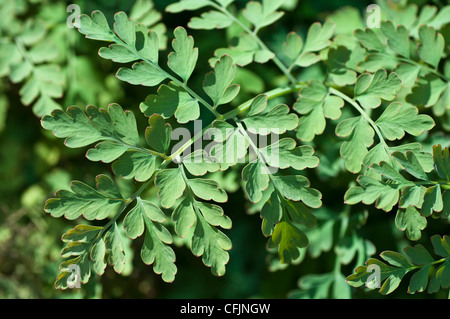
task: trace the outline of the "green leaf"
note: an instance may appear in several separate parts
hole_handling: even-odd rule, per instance
[[[396,73],[387,74],[386,70],[380,69],[374,74],[365,73],[359,76],[355,85],[355,97],[357,101],[361,103],[362,106],[366,108],[377,108],[381,103],[381,99],[389,101],[393,100],[401,87],[401,82]]]
[[[164,169],[157,173],[155,180],[155,186],[159,189],[158,194],[161,200],[162,207],[167,208],[171,208],[175,204],[176,200],[182,196],[186,187],[186,184],[182,176],[181,172],[179,168],[173,169]]]
[[[284,138],[279,140],[265,148],[259,149],[260,154],[265,158],[266,163],[272,167],[276,167],[284,169],[291,167],[297,170],[302,170],[306,168],[313,168],[319,166],[319,160],[314,154],[314,148],[305,145],[296,147],[296,141],[290,138]]]
[[[292,224],[288,221],[280,221],[275,227],[272,235],[270,239],[270,244],[278,247],[278,251],[281,263],[290,263],[295,260],[299,257],[299,249],[307,246],[309,242],[307,237],[304,232]]]
[[[175,230],[178,235],[183,238],[188,235],[191,228],[195,225],[197,221],[197,217],[193,206],[191,197],[187,197],[181,201],[179,205],[174,209],[172,215],[172,219],[175,224]]]
[[[87,15],[81,15],[80,18],[79,32],[87,36],[86,38],[97,40],[108,41],[114,41],[115,36],[111,30],[108,24],[107,20],[101,11],[96,10],[92,12],[90,17]]]
[[[127,214],[124,219],[123,226],[126,231],[127,236],[132,239],[134,239],[142,235],[144,230],[144,221],[146,217],[152,221],[161,223],[165,221],[165,216],[159,207],[152,203],[146,200],[144,200],[138,197],[136,204]]]
[[[442,81],[439,77],[433,74],[428,74],[423,77],[419,77],[416,84],[413,88],[410,94],[407,96],[406,101],[414,105],[422,105],[426,107],[431,107],[438,103],[444,91],[446,91],[446,83]]]
[[[449,182],[450,182],[450,153],[448,148],[447,147],[443,149],[441,145],[437,145],[433,146],[433,156],[434,166],[436,171],[439,175],[442,178]]]
[[[202,176],[209,172],[215,172],[220,169],[220,165],[215,159],[210,157],[204,150],[198,150],[193,152],[188,155],[183,157],[182,162],[184,166],[192,175],[197,176]]]
[[[55,109],[61,109],[61,106],[53,99],[58,99],[62,97],[65,80],[64,74],[59,66],[55,64],[43,64],[36,66],[26,66],[27,62],[21,61],[20,64],[15,64],[11,65],[11,70],[10,77],[12,82],[21,81],[27,78],[24,84],[19,91],[21,103],[27,106],[33,104],[33,111],[37,116],[47,115]]]
[[[420,58],[434,67],[437,68],[444,51],[445,43],[444,37],[433,28],[428,26],[421,26],[419,30],[419,36],[421,44],[419,45],[419,49],[418,53]]]
[[[344,105],[344,102],[341,98],[329,95],[326,87],[320,81],[312,80],[310,85],[302,90],[297,101],[293,107],[301,115],[297,131],[297,137],[305,141],[311,141],[315,135],[319,135],[324,132],[326,125],[326,118],[337,120],[341,115],[341,109]]]
[[[275,227],[280,221],[283,215],[283,211],[280,200],[276,192],[272,192],[269,198],[265,203],[261,211],[262,223],[261,229],[264,236],[271,236]]]
[[[225,275],[225,266],[229,260],[229,255],[227,251],[231,249],[232,245],[228,237],[220,231],[212,226],[202,218],[199,218],[194,230],[191,249],[194,255],[198,256],[202,256],[202,261],[207,267],[211,267],[211,270],[214,275],[221,276]]]
[[[113,168],[119,176],[131,178],[136,176],[136,165],[143,165],[148,168],[154,166],[155,162],[155,156],[149,153],[144,152],[137,154],[126,152],[129,151],[135,151],[140,148],[139,143],[139,136],[137,130],[136,120],[132,112],[123,110],[118,104],[110,104],[107,110],[101,109],[94,106],[88,106],[85,113],[79,108],[74,106],[68,108],[66,112],[60,110],[56,110],[50,115],[43,117],[41,124],[45,129],[52,130],[54,135],[61,138],[65,138],[65,146],[72,148],[79,148],[100,141],[102,141],[93,148],[89,149],[86,155],[89,160],[96,161],[101,161],[109,163],[120,157],[119,163],[113,163]],[[144,176],[138,176],[139,180],[145,177],[146,173]],[[149,170],[150,176],[153,172]],[[129,174],[134,170],[134,174]]]
[[[148,153],[133,151],[127,151],[117,160],[112,164],[113,173],[128,180],[135,177],[136,181],[142,182],[146,181],[151,178],[157,167],[157,157]]]
[[[144,26],[146,27],[145,30],[149,28],[157,35],[156,39],[158,40],[155,47],[153,44],[151,47],[156,48],[160,47],[159,48],[164,51],[167,47],[167,38],[166,33],[167,29],[165,25],[161,22],[162,14],[154,8],[154,3],[151,1],[141,0],[137,0],[133,5],[130,11],[129,17],[138,23],[136,30],[142,30],[144,36],[147,32],[146,30],[144,33]],[[153,33],[151,36],[149,33],[149,38],[153,38]],[[141,35],[140,35],[137,36],[138,40]]]
[[[215,106],[228,103],[236,97],[239,92],[239,85],[231,85],[236,75],[236,65],[233,64],[233,60],[230,56],[224,55],[219,60],[214,66],[214,70],[206,75],[203,84],[203,89],[212,100]]]
[[[282,134],[287,131],[295,129],[298,125],[298,119],[297,115],[293,113],[289,113],[289,106],[281,104],[274,107],[266,113],[260,113],[255,115],[251,115],[246,117],[242,120],[245,124],[249,132],[252,133],[266,135],[272,132],[278,134]]]
[[[381,23],[381,30],[388,40],[388,44],[393,51],[406,58],[410,58],[410,50],[409,31],[405,27],[401,25],[397,27],[390,21],[386,21]]]
[[[396,72],[402,82],[403,87],[413,87],[416,83],[420,70],[420,66],[415,65],[406,63],[401,63],[397,65]]]
[[[226,122],[217,120],[213,122],[213,129],[209,132],[214,136],[214,140],[219,143],[213,145],[210,151],[211,157],[215,159],[215,162],[220,163],[221,170],[224,170],[228,167],[242,162],[247,153],[249,142],[239,129]]]
[[[379,254],[383,259],[390,263],[393,267],[373,258],[370,259],[366,262],[367,266],[360,266],[356,268],[354,273],[347,278],[347,282],[354,287],[359,287],[365,284],[368,286],[371,273],[368,268],[371,266],[376,270],[378,268],[379,279],[384,282],[379,292],[382,294],[388,294],[394,291],[399,285],[405,274],[411,271],[416,271],[411,278],[407,293],[423,292],[428,285],[428,293],[436,293],[441,287],[445,289],[450,286],[450,278],[449,263],[447,259],[435,261],[428,251],[420,244],[413,247],[408,246],[403,250],[409,260],[408,260],[401,254],[394,252],[386,251]],[[436,254],[441,255],[448,258],[450,249],[444,248],[448,243],[448,238],[436,235],[431,238]],[[428,284],[428,275],[432,265],[443,262],[433,274]]]
[[[275,22],[281,18],[285,13],[276,10],[281,6],[282,2],[276,2],[264,0],[261,2],[263,3],[254,1],[248,2],[243,12],[244,17],[255,26],[255,29],[258,30],[263,27],[267,26]]]
[[[159,42],[158,35],[155,31],[151,30],[150,31],[142,24],[136,24],[136,41],[134,46],[138,54],[141,58],[146,59],[155,64],[158,64],[159,50]]]
[[[283,44],[282,49],[284,54],[291,60],[295,60],[299,55],[303,47],[303,41],[301,37],[297,34],[295,32],[291,32],[286,35],[286,40]]]
[[[317,221],[316,217],[312,214],[311,209],[302,203],[301,202],[287,201],[286,200],[286,205],[289,215],[294,222],[305,225],[306,227],[310,228],[316,225]]]
[[[132,68],[120,68],[116,74],[117,78],[123,81],[133,85],[140,85],[152,87],[152,86],[156,86],[166,79],[166,75],[161,72],[151,65],[146,62],[140,62],[132,65]]]
[[[289,297],[293,299],[323,299],[330,298],[330,293],[331,289],[336,290],[335,286],[340,284],[337,283],[335,274],[331,273],[326,273],[324,274],[309,274],[305,276],[301,277],[298,283],[300,289],[292,291]],[[334,297],[338,299],[343,299],[338,297]],[[342,293],[342,289],[340,292]],[[345,289],[344,287],[341,288]]]
[[[268,99],[267,95],[263,94],[260,94],[253,99],[249,107],[249,110],[246,116],[248,117],[256,115],[262,112],[266,109],[267,105]]]
[[[72,229],[68,230],[62,237],[62,241],[69,242],[89,242],[98,236],[99,232],[104,228],[102,227],[81,224],[76,226]]]
[[[340,86],[350,85],[355,83],[356,79],[356,72],[352,70],[352,51],[345,47],[340,45],[336,48],[330,48],[328,52],[328,67],[329,71],[328,78],[332,81]],[[338,98],[337,96],[333,98]]]
[[[229,55],[237,65],[242,66],[246,66],[254,61],[260,63],[265,63],[276,56],[274,53],[261,48],[254,38],[250,34],[244,33],[235,38],[231,42],[231,48],[223,48],[217,49],[214,53],[215,57],[210,59],[209,61],[212,67],[223,55]]]
[[[443,205],[441,189],[440,185],[438,184],[427,189],[424,196],[424,201],[422,205],[422,215],[426,217],[430,216],[433,212],[437,212],[438,213],[442,211],[443,207]]]
[[[245,183],[245,190],[250,200],[254,203],[259,202],[262,198],[262,191],[266,189],[269,185],[269,176],[266,171],[265,167],[259,162],[250,163],[246,165],[242,171],[242,178]]]
[[[430,266],[427,266],[414,273],[410,280],[410,284],[408,287],[408,293],[413,294],[416,292],[424,292],[428,284],[428,277]]]
[[[406,257],[399,253],[392,251],[383,251],[380,255],[383,259],[384,260],[390,264],[390,265],[403,268],[408,268],[413,265],[408,261]]]
[[[106,265],[105,258],[106,251],[105,242],[101,239],[95,243],[90,251],[90,258],[93,264],[94,271],[99,275],[103,274],[107,264]]]
[[[60,217],[64,215],[67,219],[73,220],[82,215],[85,219],[92,220],[96,219],[99,220],[107,218],[113,212],[119,209],[122,205],[124,201],[117,187],[111,179],[105,175],[98,175],[96,178],[96,189],[92,188],[84,183],[77,181],[71,182],[71,191],[65,190],[61,190],[55,193],[55,197],[47,200],[44,208],[46,212],[50,214],[54,217]]]
[[[427,221],[425,217],[421,216],[415,207],[409,206],[405,209],[398,209],[395,220],[395,224],[398,229],[402,231],[405,231],[406,235],[409,240],[418,241],[421,237],[421,230],[425,229],[427,225]]]
[[[381,53],[376,52],[374,53],[370,53],[365,56],[364,60],[357,63],[358,70],[369,72],[376,72],[381,69],[385,69],[390,70],[395,69],[399,62],[396,56],[392,55],[388,55]]]
[[[362,46],[371,51],[375,51],[382,52],[384,51],[384,46],[382,42],[381,43],[380,38],[374,30],[370,28],[367,28],[364,30],[359,29],[355,30],[355,35],[357,39],[361,42]]]
[[[389,180],[393,181],[400,185],[400,186],[409,185],[411,184],[407,179],[403,177],[403,175],[398,172],[398,170],[386,162],[381,162],[378,164],[373,164],[371,168],[375,171]]]
[[[136,34],[135,29],[136,25],[134,21],[130,20],[125,12],[119,12],[114,15],[115,24],[114,22],[114,30],[118,37],[123,41],[128,44],[132,46],[134,46],[134,45],[136,41]]]
[[[434,273],[430,280],[428,290],[429,293],[434,293],[438,292],[440,288],[444,289],[448,289],[450,286],[450,265],[448,260],[446,260],[446,262],[439,267]]]
[[[182,0],[171,4],[166,7],[166,11],[172,13],[176,13],[181,12],[187,10],[196,10],[210,5],[210,1],[208,0]]]
[[[432,244],[434,249],[434,252],[438,255],[445,258],[450,256],[450,237],[446,235],[445,234],[442,238],[438,235],[435,235],[431,237]]]
[[[210,225],[215,226],[219,226],[225,229],[230,229],[232,225],[232,221],[228,216],[224,215],[223,209],[219,206],[214,204],[195,201],[195,205],[197,209],[199,209],[201,213],[204,218]]]
[[[68,287],[70,276],[73,272],[70,273],[67,271],[71,265],[79,266],[80,271],[78,275],[81,283],[87,283],[91,275],[91,269],[90,265],[91,263],[89,258],[89,254],[85,253],[73,259],[68,260],[60,264],[60,269],[61,271],[57,278],[55,283],[55,287],[58,288],[64,289]]]
[[[99,52],[99,56],[103,57],[101,58],[112,60],[113,62],[120,63],[126,63],[136,61],[138,58],[135,54],[131,52],[125,47],[121,45],[116,44],[112,44],[109,46],[100,48]]]
[[[218,11],[212,10],[207,12],[202,13],[200,17],[193,17],[187,25],[192,29],[202,29],[206,30],[219,29],[223,29],[229,27],[234,21],[228,16]]]
[[[409,151],[414,153],[421,166],[422,166],[425,172],[431,172],[433,169],[433,160],[432,155],[428,152],[424,152],[421,144],[416,142],[417,143],[408,143],[393,147],[390,147],[391,150],[395,152],[395,151],[399,151],[406,155],[406,151],[407,153]]]
[[[116,223],[114,223],[104,236],[104,239],[107,257],[108,263],[112,265],[115,271],[120,274],[124,271],[125,265],[125,256],[123,243],[122,236]]]
[[[405,132],[406,132],[414,136],[418,136],[424,132],[433,128],[435,124],[433,119],[430,116],[423,114],[418,115],[418,111],[417,107],[404,104],[397,102],[392,102],[386,109],[380,117],[376,121],[377,126],[380,128],[386,138],[390,140],[401,139],[404,137]]]
[[[195,68],[198,58],[198,48],[194,48],[194,41],[192,36],[188,36],[186,30],[181,27],[177,27],[174,31],[175,38],[172,43],[172,45],[174,52],[170,53],[168,57],[168,65],[172,71],[173,71],[183,79],[184,83],[188,83],[187,82]]]
[[[417,245],[413,247],[406,247],[404,250],[405,254],[410,258],[413,264],[418,265],[425,265],[434,262],[434,260],[427,250],[420,244]]]
[[[351,286],[358,287],[362,286],[364,284],[369,287],[370,285],[373,290],[372,282],[367,281],[372,274],[373,270],[371,271],[367,268],[371,266],[374,267],[379,267],[380,282],[384,281],[379,292],[384,295],[391,293],[398,287],[402,279],[406,274],[410,270],[390,266],[376,259],[372,258],[366,262],[367,266],[359,266],[355,269],[354,274],[347,277],[347,281]],[[376,276],[373,276],[375,280]]]
[[[295,201],[301,201],[305,204],[311,207],[316,208],[320,207],[322,203],[321,199],[322,197],[321,193],[317,190],[309,187],[310,183],[306,177],[299,175],[291,175],[289,176],[272,176],[271,180],[272,179],[278,191],[286,198]]]
[[[409,151],[408,151],[404,154],[400,152],[396,152],[392,153],[392,155],[405,169],[408,173],[417,178],[426,181],[430,180],[429,179],[420,163],[417,159],[413,152]]]
[[[314,53],[324,49],[328,47],[331,43],[330,39],[333,35],[335,26],[335,22],[328,21],[323,25],[317,22],[312,24],[309,28],[307,33],[306,40],[301,53],[297,58],[294,63],[301,67],[307,67],[320,61],[320,56]]]
[[[159,87],[157,94],[152,94],[147,97],[145,101],[141,103],[140,108],[143,113],[147,116],[151,116],[153,114],[159,114],[166,119],[175,116],[178,122],[182,124],[198,119],[200,115],[200,109],[198,101],[190,96],[183,88],[171,81],[168,85],[164,84]]]
[[[170,124],[166,124],[162,116],[158,115],[159,114],[155,114],[149,117],[149,125],[145,132],[145,138],[149,146],[156,151],[161,153],[166,154],[170,146],[172,134],[172,128]]]
[[[340,154],[344,159],[346,168],[351,172],[356,173],[360,171],[362,166],[363,160],[368,153],[368,148],[373,144],[374,130],[366,120],[361,116],[343,120],[336,128],[336,135],[342,137],[349,137],[348,141],[343,142],[340,149]]]
[[[189,179],[188,184],[191,189],[196,196],[202,199],[207,200],[213,200],[217,202],[222,203],[226,202],[228,199],[226,192],[219,188],[218,184],[215,180],[199,179]]]
[[[358,176],[358,182],[361,186],[352,187],[345,193],[344,199],[346,204],[353,205],[362,202],[367,205],[371,205],[374,203],[377,208],[386,211],[391,211],[393,207],[399,201],[399,191],[396,185],[386,184],[367,176]]]
[[[172,237],[169,231],[163,226],[158,223],[153,223],[149,218],[145,219],[146,231],[144,242],[141,251],[141,258],[146,265],[153,264],[153,269],[156,274],[162,274],[162,279],[166,282],[171,282],[175,279],[175,275],[177,272],[177,268],[175,264],[175,254],[172,249],[168,244],[172,243]]]
[[[303,52],[316,52],[322,50],[330,45],[330,39],[334,33],[335,23],[330,21],[326,21],[323,25],[317,22],[313,23],[308,30]]]
[[[408,186],[404,188],[403,188],[400,199],[399,203],[399,207],[403,208],[407,208],[409,206],[414,206],[418,208],[421,208],[423,203],[423,199],[425,194],[426,188],[422,186],[411,185],[413,186]]]

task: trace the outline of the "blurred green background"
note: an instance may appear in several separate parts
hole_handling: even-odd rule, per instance
[[[259,215],[247,213],[248,204],[241,190],[234,187],[239,176],[233,170],[229,174],[229,200],[223,208],[233,221],[233,227],[227,234],[233,243],[226,275],[220,278],[212,276],[209,269],[185,247],[174,247],[177,258],[178,275],[174,283],[167,284],[139,259],[140,244],[140,240],[133,241],[128,249],[130,265],[122,275],[115,274],[109,267],[101,278],[93,274],[89,283],[80,289],[56,290],[53,285],[61,262],[60,252],[62,248],[61,235],[76,224],[71,221],[53,218],[43,212],[44,202],[57,190],[67,188],[71,180],[81,180],[91,184],[98,173],[110,173],[109,165],[89,162],[85,157],[85,149],[67,149],[61,140],[55,138],[40,126],[40,120],[29,107],[22,105],[19,95],[22,84],[14,84],[4,75],[0,81],[0,298],[259,298],[285,298],[297,288],[299,278],[307,274],[322,274],[333,270],[334,252],[326,247],[317,258],[306,257],[302,263],[275,271],[266,247],[267,240],[261,235]],[[84,14],[99,8],[110,19],[116,11],[130,11],[133,1],[106,0],[72,1],[24,1],[0,0],[16,2],[21,11],[16,12],[16,20],[24,24],[29,20],[40,19],[46,23],[47,31],[46,38],[58,47],[58,62],[67,76],[63,96],[57,101],[63,108],[73,105],[84,106],[91,104],[103,107],[115,102],[137,114],[139,105],[154,89],[131,86],[114,78],[118,66],[99,57],[97,53],[102,43],[84,39],[77,31],[66,27],[67,5],[73,3],[78,4]],[[340,8],[349,5],[362,12],[371,1],[349,0],[343,1],[327,0],[301,1],[289,0],[286,15],[280,22],[264,31],[261,36],[272,47],[278,45],[288,31],[295,30],[303,34],[312,22],[321,21],[329,14]],[[404,244],[403,234],[396,230],[393,222],[394,216],[362,206],[369,211],[370,220],[359,232],[373,243],[378,253],[385,249],[394,249]],[[328,212],[324,212],[325,220],[330,213],[342,211],[345,186],[351,176],[346,175],[320,180],[320,172],[310,177],[314,186],[323,192]],[[214,55],[214,49],[228,45],[225,31],[191,31],[199,48],[201,62]],[[243,89],[243,100],[276,86],[279,82],[277,70],[271,66],[252,65],[249,69],[262,75],[264,82],[253,81],[251,86]],[[155,8],[163,13],[162,21],[166,25],[169,36],[176,26],[186,26],[192,13],[170,14],[164,12],[165,5],[175,1],[155,0]],[[390,298],[445,297],[446,291],[433,297],[422,294],[410,296],[406,294],[406,286],[402,285]],[[211,69],[207,63],[198,63],[197,76],[191,82],[198,86],[204,74]],[[375,292],[365,293],[362,289],[351,292],[355,298],[382,298]],[[427,238],[427,232],[440,231],[444,226],[432,220],[423,237]],[[354,269],[354,263],[341,271],[348,276]],[[131,182],[119,181],[125,191]],[[143,127],[146,118],[137,116]],[[3,38],[9,35],[4,29],[0,34]],[[332,140],[324,142],[331,148]],[[245,82],[246,77],[242,74],[241,81]],[[247,1],[237,1],[240,6]],[[426,1],[415,1],[421,5]],[[160,55],[167,55],[168,49]]]

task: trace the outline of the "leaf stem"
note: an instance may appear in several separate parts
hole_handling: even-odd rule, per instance
[[[263,94],[267,95],[268,100],[288,94],[297,92],[306,86],[308,84],[305,82],[301,82],[294,85],[283,88],[279,88],[269,91]],[[199,138],[203,135],[206,130],[212,127],[212,123],[207,126],[200,132],[193,137],[182,146],[162,163],[167,165],[176,158],[180,155],[189,147]],[[224,121],[235,118],[237,116],[241,113],[247,111],[254,99],[250,99],[240,105],[234,109],[224,114],[216,119]]]
[[[140,196],[147,186],[153,182],[153,178],[151,178],[143,184],[140,187],[132,196],[125,200],[125,201],[120,208],[117,214],[106,224],[104,228],[100,233],[100,234],[99,238],[111,225],[117,221],[117,220],[130,204]]]
[[[332,94],[341,98],[353,106],[361,115],[372,127],[377,135],[381,143],[388,154],[391,154],[392,152],[386,142],[382,134],[377,125],[364,110],[356,101],[345,94],[331,87],[329,89],[330,94]]]
[[[136,50],[136,49],[130,46],[123,41],[116,35],[114,37],[114,41],[119,44],[125,47],[137,57],[141,60],[149,64],[159,72],[169,79],[174,82],[181,87],[193,97],[206,107],[213,115],[217,118],[221,116],[221,114],[217,112],[213,106],[196,93],[191,89],[183,82],[179,80],[174,76],[169,73],[160,67],[160,66],[146,58],[141,56]]]
[[[262,50],[270,52],[275,55],[272,59],[277,66],[284,74],[289,80],[294,85],[297,81],[293,76],[288,69],[282,62],[265,44],[256,34],[259,29],[252,31],[224,7],[221,6],[211,1],[210,5],[227,16],[237,24],[248,34],[253,38]]]
[[[153,155],[161,158],[165,160],[168,159],[169,159],[169,157],[162,153],[157,152],[140,146],[139,145],[135,145],[129,144],[119,139],[117,139],[113,137],[110,137],[102,139],[104,140],[108,140],[113,141],[127,147],[127,148],[132,149],[136,151]]]
[[[411,59],[402,57],[396,56],[396,59],[401,62],[412,64],[429,72],[439,77],[446,82],[450,81],[445,75],[441,73],[436,69],[434,69],[425,64],[421,63],[418,62]],[[381,54],[388,57],[391,57],[391,55],[385,52],[378,52]]]
[[[292,93],[298,92],[299,91],[306,86],[307,86],[307,82],[299,82],[294,85],[282,88],[277,88],[262,94],[267,94],[268,100],[272,99]],[[230,119],[246,111],[250,106],[254,99],[252,99],[243,103],[234,109],[222,115],[219,119],[224,120]]]

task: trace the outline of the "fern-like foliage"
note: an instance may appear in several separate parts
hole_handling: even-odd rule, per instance
[[[15,84],[22,84],[19,92],[22,105],[33,105],[33,112],[39,116],[50,113],[52,109],[61,108],[57,100],[63,96],[66,77],[57,61],[59,53],[56,43],[48,40],[48,35],[51,31],[51,25],[40,17],[27,19],[25,22],[21,21],[20,14],[26,13],[31,5],[21,1],[9,1],[0,3],[0,15],[3,21],[0,26],[2,37],[0,44],[0,77],[8,76],[10,81]]]
[[[158,34],[129,18],[125,12],[115,14],[114,28],[110,28],[104,15],[96,10],[91,16],[81,15],[79,31],[89,38],[113,43],[99,50],[100,56],[118,63],[134,63],[131,68],[123,67],[118,70],[116,78],[134,85],[160,86],[157,93],[149,96],[141,105],[142,113],[150,117],[144,134],[146,145],[142,147],[134,115],[113,103],[106,109],[90,106],[84,110],[73,106],[64,111],[56,110],[42,119],[42,126],[65,140],[66,147],[77,148],[95,144],[85,155],[89,160],[112,163],[113,172],[118,176],[145,183],[133,197],[125,199],[111,189],[115,187],[111,180],[107,187],[97,183],[98,192],[86,186],[79,190],[77,181],[73,183],[73,193],[65,191],[57,193],[55,198],[48,201],[45,207],[46,211],[56,217],[64,215],[71,220],[82,215],[88,220],[110,218],[114,221],[135,201],[135,205],[125,216],[123,223],[127,236],[133,239],[147,231],[141,257],[145,263],[153,263],[155,272],[162,275],[164,281],[173,281],[177,269],[174,264],[175,256],[170,246],[172,242],[171,235],[166,230],[159,206],[166,210],[172,209],[171,217],[176,235],[187,239],[193,254],[202,257],[203,262],[216,275],[223,275],[229,258],[228,251],[231,247],[231,241],[218,227],[226,229],[231,228],[231,221],[220,206],[211,202],[222,203],[227,201],[227,195],[214,180],[201,177],[207,173],[236,165],[247,156],[250,147],[257,156],[243,170],[246,192],[252,202],[262,201],[262,192],[270,186],[273,192],[269,197],[264,199],[262,234],[271,237],[270,245],[276,245],[282,262],[289,262],[298,256],[298,249],[308,244],[307,236],[295,225],[304,224],[311,228],[316,221],[310,210],[321,206],[321,193],[311,187],[306,176],[269,173],[269,168],[283,169],[292,168],[298,171],[319,165],[313,149],[308,146],[296,146],[295,140],[286,137],[262,148],[255,145],[250,134],[284,133],[297,127],[299,118],[285,105],[268,106],[269,95],[260,95],[228,114],[220,114],[216,109],[221,105],[229,103],[238,95],[240,87],[232,83],[237,71],[232,56],[224,55],[215,62],[213,70],[205,75],[202,89],[210,101],[204,99],[187,84],[198,61],[198,49],[194,47],[194,40],[182,26],[173,31],[172,51],[167,58],[168,71],[160,64]],[[200,114],[200,107],[206,107],[217,119],[206,128],[219,144],[213,146],[208,156],[216,160],[207,162],[202,151],[184,154],[188,145],[171,151],[170,147],[173,128],[164,120],[174,117],[181,124],[196,120]],[[96,272],[102,275],[108,256],[108,249],[103,243],[118,226],[111,222],[82,247],[86,248],[76,259],[62,264],[57,286],[64,288],[63,279],[68,276],[67,266],[89,261],[88,254]],[[142,190],[153,182],[156,186],[159,200],[158,206],[139,197]],[[280,162],[267,160],[268,154],[273,158],[282,158]],[[229,159],[232,149],[237,150],[236,155]],[[90,276],[86,271],[83,275],[83,282]]]
[[[443,258],[436,260],[420,245],[405,249],[406,256],[386,251],[380,256],[391,265],[370,258],[366,266],[359,266],[377,251],[373,244],[357,232],[367,221],[368,212],[355,208],[360,202],[388,212],[397,209],[395,224],[411,241],[420,240],[428,218],[448,218],[450,210],[450,161],[448,148],[421,144],[421,139],[437,125],[446,127],[450,112],[449,65],[446,59],[445,39],[438,30],[449,22],[446,15],[425,7],[418,17],[410,8],[401,13],[385,8],[390,17],[384,17],[379,28],[345,27],[345,21],[360,17],[358,12],[346,9],[310,26],[303,35],[293,31],[284,34],[279,48],[267,46],[260,36],[265,29],[283,17],[283,1],[250,1],[241,9],[231,0],[182,0],[166,6],[169,13],[209,9],[190,19],[190,29],[225,29],[230,36],[229,47],[216,49],[209,60],[202,59],[194,39],[182,25],[166,36],[158,14],[144,1],[138,1],[130,15],[118,11],[111,26],[100,10],[80,17],[79,32],[87,38],[109,43],[98,51],[100,57],[121,64],[115,76],[128,84],[157,88],[140,103],[140,114],[135,114],[114,103],[104,108],[89,105],[84,110],[74,105],[64,110],[57,109],[42,118],[42,126],[64,140],[68,148],[89,148],[86,154],[87,160],[111,164],[113,175],[138,182],[139,188],[130,196],[122,196],[113,179],[105,175],[98,175],[95,188],[78,181],[73,182],[70,190],[59,191],[45,204],[45,211],[56,217],[83,218],[88,221],[109,219],[103,227],[80,224],[62,236],[67,245],[62,254],[65,260],[55,286],[66,289],[73,264],[79,267],[83,284],[89,280],[92,269],[101,276],[108,263],[120,274],[125,262],[121,227],[131,240],[144,235],[141,259],[167,282],[174,281],[177,270],[172,243],[179,238],[217,277],[225,274],[232,242],[226,233],[233,223],[220,205],[228,200],[228,194],[214,177],[216,173],[234,170],[240,173],[243,192],[251,204],[250,211],[261,216],[261,234],[267,237],[273,271],[300,262],[310,255],[313,259],[333,250],[336,264],[328,273],[301,277],[298,289],[289,295],[294,298],[348,298],[351,294],[350,286],[359,287],[369,278],[368,267],[374,265],[381,267],[382,293],[392,293],[407,272],[419,270],[411,279],[410,292],[422,291],[427,287],[429,269],[440,263],[429,284],[430,293],[448,287],[448,237],[432,236],[435,253]],[[279,69],[284,85],[266,92],[259,92],[243,103],[239,98],[244,88],[236,83],[237,75],[254,62],[272,64]],[[311,170],[328,170],[330,175],[347,174],[351,180],[338,214],[321,205],[326,197],[307,177]],[[174,134],[200,118],[203,110],[214,117],[195,134],[173,146]],[[204,75],[201,86],[192,83],[201,62],[212,69]],[[309,78],[304,69],[312,67],[323,71],[322,76]],[[148,125],[141,133],[135,116],[146,116]],[[349,278],[342,267],[353,263],[358,267]],[[167,43],[166,37],[171,39],[170,53],[164,58],[160,53]],[[154,196],[146,196],[144,191],[152,186]],[[290,105],[284,103],[280,97],[293,99]],[[213,142],[205,146],[204,136]]]
[[[393,292],[400,284],[405,275],[413,271],[408,288],[408,293],[422,292],[426,290],[430,293],[435,293],[442,289],[447,289],[450,287],[449,268],[449,259],[450,255],[449,244],[449,236],[444,236],[434,235],[431,239],[435,255],[439,256],[438,259],[433,258],[426,248],[420,244],[413,246],[408,246],[403,250],[404,254],[392,251],[384,251],[380,255],[384,262],[378,259],[372,258],[367,261],[367,266],[360,266],[356,268],[355,273],[347,278],[348,283],[356,288],[365,285],[371,289],[380,288],[379,292],[385,295]],[[379,279],[375,276],[371,277],[374,268],[379,270]]]

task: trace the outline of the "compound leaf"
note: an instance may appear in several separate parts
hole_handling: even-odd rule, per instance
[[[349,137],[349,141],[344,141],[340,149],[341,156],[344,158],[346,168],[351,172],[356,173],[360,171],[365,157],[368,153],[368,149],[374,142],[373,138],[375,133],[373,129],[367,121],[361,116],[347,119],[340,122],[336,128],[336,135],[342,137]]]
[[[355,97],[358,102],[360,102],[363,107],[368,108],[377,108],[381,103],[381,99],[389,101],[393,100],[401,87],[401,82],[396,73],[387,74],[386,70],[380,69],[374,74],[365,73],[359,76],[355,85]]]
[[[195,68],[198,58],[198,48],[194,48],[194,41],[192,36],[188,36],[186,30],[181,27],[177,27],[174,31],[175,38],[172,43],[172,45],[174,52],[170,53],[168,57],[168,65],[172,71],[173,71],[183,79],[184,83],[188,83],[187,82]]]
[[[414,136],[418,136],[424,132],[433,128],[435,124],[433,119],[429,116],[424,114],[418,114],[417,107],[404,104],[397,102],[392,102],[385,110],[381,116],[377,119],[376,123],[383,133],[386,138],[390,140],[401,139],[404,137],[405,132],[406,132]]]
[[[427,225],[427,221],[425,217],[421,216],[421,215],[414,206],[409,206],[405,209],[399,209],[396,216],[395,220],[395,224],[398,229],[402,231],[405,231],[406,235],[409,240],[418,241],[421,237],[421,230],[424,230]]]
[[[203,89],[212,100],[215,106],[228,103],[236,97],[240,89],[239,85],[233,85],[231,84],[234,79],[236,75],[236,65],[233,64],[233,60],[229,55],[224,55],[217,61],[214,67],[214,71],[209,72],[205,77],[203,84]]]
[[[168,85],[163,84],[159,88],[157,94],[152,94],[147,97],[145,101],[141,103],[140,108],[143,113],[147,116],[150,116],[155,113],[159,114],[166,119],[175,116],[178,122],[182,124],[198,119],[200,115],[200,109],[198,101],[190,96],[191,95],[178,85],[171,81]]]
[[[311,141],[315,135],[319,135],[324,132],[326,125],[326,117],[335,120],[339,119],[341,115],[341,109],[344,105],[344,102],[341,98],[329,95],[326,87],[321,82],[313,80],[310,85],[302,90],[297,101],[293,107],[301,115],[297,131],[297,137],[305,141]]]
[[[98,175],[96,178],[96,189],[78,181],[71,182],[71,191],[67,190],[61,190],[55,193],[55,197],[47,200],[44,208],[46,212],[50,214],[54,217],[60,217],[64,215],[67,219],[73,220],[82,215],[89,220],[99,220],[107,218],[113,212],[120,208],[124,201],[117,187],[111,179],[105,175]]]
[[[181,172],[179,168],[172,169],[165,169],[160,171],[156,174],[155,183],[156,187],[159,189],[158,194],[161,200],[161,205],[165,208],[170,208],[174,205],[176,200],[182,196],[186,187],[186,184],[182,176]]]
[[[436,68],[437,67],[442,56],[444,51],[445,43],[444,37],[439,33],[432,27],[426,26],[422,26],[419,30],[419,36],[421,43],[419,46],[419,54],[420,58],[431,65]]]

